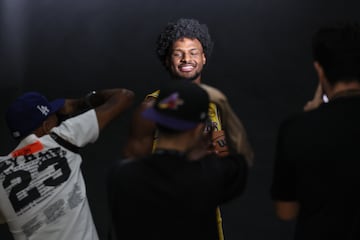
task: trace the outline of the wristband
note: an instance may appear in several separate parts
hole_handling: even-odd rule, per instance
[[[94,95],[96,95],[96,91],[91,91],[85,95],[85,103],[87,106],[92,108],[93,106],[91,103],[91,97]]]

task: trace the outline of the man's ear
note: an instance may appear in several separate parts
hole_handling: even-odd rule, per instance
[[[206,57],[205,53],[201,53],[203,54],[202,58],[203,56],[203,63],[205,66],[206,62]]]
[[[52,127],[51,121],[48,120],[50,119],[46,119],[42,124],[42,130],[44,134],[45,134],[49,133]]]
[[[58,121],[56,114],[53,114],[47,118],[42,124],[42,128],[43,134],[48,134],[51,130],[53,128],[57,125]]]

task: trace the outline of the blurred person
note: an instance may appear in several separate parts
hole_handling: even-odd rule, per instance
[[[73,239],[82,240],[99,239],[91,214],[86,194],[85,183],[80,168],[82,158],[79,152],[80,148],[96,141],[101,130],[132,104],[133,95],[132,91],[125,89],[109,89],[96,92],[94,91],[80,99],[57,99],[51,102],[44,96],[37,92],[28,92],[17,98],[8,108],[5,115],[6,121],[13,137],[17,140],[18,144],[14,150],[6,156],[0,156],[0,222],[8,224],[9,229],[15,240],[35,239],[39,240],[46,239],[68,240]],[[59,115],[62,119],[66,116],[63,122],[59,122]]]
[[[340,23],[332,25],[321,27],[313,37],[313,49],[314,65],[319,81],[319,85],[315,94],[314,100],[306,105],[303,113],[291,117],[283,122],[279,130],[271,194],[274,201],[277,216],[283,220],[296,220],[295,239],[304,239],[308,240],[317,239],[340,239],[345,240],[360,239],[360,198],[358,192],[360,185],[359,173],[360,169],[360,153],[358,149],[360,145],[360,112],[356,109],[360,109],[360,27],[358,23]],[[323,103],[322,97],[325,93],[328,99],[327,104]]]
[[[155,122],[158,132],[157,143],[152,153],[146,156],[130,160],[119,161],[111,170],[108,194],[112,225],[112,239],[209,239],[218,239],[217,223],[215,219],[217,206],[226,202],[240,195],[244,191],[247,175],[247,163],[244,156],[240,154],[230,144],[230,154],[221,158],[215,154],[211,139],[211,131],[205,131],[208,115],[209,97],[206,91],[196,84],[184,81],[168,83],[161,90],[158,97],[152,107],[148,108],[142,113],[145,118]]]

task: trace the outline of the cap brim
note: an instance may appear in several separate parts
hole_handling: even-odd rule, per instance
[[[57,99],[51,102],[50,103],[51,109],[50,114],[52,114],[56,112],[63,107],[65,103],[65,99],[61,98],[62,99]]]
[[[142,116],[147,119],[151,120],[163,126],[176,130],[187,130],[195,128],[199,123],[192,122],[173,118],[174,117],[167,116],[158,112],[153,108],[148,108],[142,112]]]

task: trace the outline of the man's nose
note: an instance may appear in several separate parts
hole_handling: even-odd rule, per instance
[[[191,57],[190,54],[186,53],[184,53],[182,57],[181,61],[185,63],[190,61]]]

